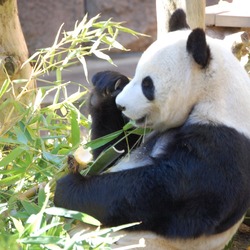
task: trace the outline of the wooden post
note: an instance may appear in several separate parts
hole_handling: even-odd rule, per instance
[[[28,51],[22,31],[18,16],[17,4],[17,0],[0,0],[0,90],[8,77],[10,78],[13,88],[1,96],[0,101],[0,135],[7,131],[16,121],[22,117],[23,113],[18,110],[14,104],[14,101],[18,101],[24,109],[33,103],[36,85],[34,80],[30,79],[32,68],[30,64],[27,64],[23,67],[20,66],[28,59]],[[19,82],[13,83],[14,79],[27,79]]]
[[[189,25],[191,29],[197,28],[198,27],[204,29],[205,29],[205,0],[186,0],[186,8],[187,22]]]
[[[164,33],[168,32],[168,21],[171,15],[177,8],[181,8],[184,9],[187,15],[187,21],[191,29],[193,29],[199,27],[205,29],[205,0],[156,0],[157,25],[157,38],[159,39]]]

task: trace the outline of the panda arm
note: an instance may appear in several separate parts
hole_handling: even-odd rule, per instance
[[[59,180],[57,184],[54,201],[56,206],[63,207],[84,212],[94,216],[106,226],[114,226],[134,222],[143,222],[133,229],[149,230],[165,236],[174,237],[194,237],[205,234],[209,235],[225,231],[239,221],[249,207],[250,197],[250,186],[248,180],[250,173],[249,169],[250,159],[248,155],[250,148],[249,140],[233,131],[214,128],[202,128],[198,126],[179,136],[168,149],[166,156],[152,159],[150,165],[127,170],[88,177],[83,177],[79,174],[71,174]]]
[[[123,116],[121,111],[117,107],[115,101],[116,97],[128,83],[129,79],[125,76],[117,72],[111,71],[104,71],[98,73],[93,76],[92,80],[94,87],[90,94],[89,103],[89,112],[92,118],[91,133],[91,139],[93,140],[122,129],[125,124],[130,120]],[[124,150],[126,153],[128,147],[132,147],[138,140],[139,137],[135,135],[131,135],[126,139],[122,140],[120,139],[125,135],[123,134],[114,140],[107,144],[94,150],[93,151],[94,158],[95,160],[98,156],[104,149],[118,141],[121,140],[116,146],[117,150]]]
[[[137,230],[147,230],[152,231],[161,235],[172,237],[190,237],[213,233],[222,213],[224,212],[225,208],[230,207],[230,203],[221,204],[220,199],[224,198],[212,194],[221,188],[217,186],[209,186],[209,181],[201,179],[197,181],[201,173],[189,179],[184,178],[181,173],[176,170],[179,166],[175,163],[168,164],[164,161],[156,161],[157,166],[152,165],[134,169],[89,177],[83,177],[79,174],[71,174],[58,181],[54,201],[56,206],[84,212],[93,216],[100,221],[105,226],[116,226],[128,223],[137,222],[143,222],[139,225],[133,228]],[[210,180],[210,176],[205,177]]]
[[[123,171],[88,177],[84,177],[79,174],[70,174],[58,181],[54,201],[56,206],[57,206],[84,212],[93,216],[102,222],[106,226],[114,226],[132,222],[138,222],[143,221],[143,228],[150,229],[157,220],[157,217],[164,212],[163,209],[162,201],[157,194],[163,194],[164,200],[168,200],[169,195],[164,186],[161,186],[161,180],[158,186],[157,181],[158,177],[163,175],[152,166],[143,167],[143,171],[139,168]]]
[[[210,190],[209,185],[202,190],[195,180],[196,176],[191,180],[182,179],[180,175],[175,173],[178,166],[174,163],[170,165],[160,161],[156,161],[158,166],[146,166],[142,168],[137,168],[129,170],[111,173],[90,177],[83,177],[78,174],[71,174],[58,181],[54,201],[56,206],[62,207],[83,212],[93,216],[97,219],[105,226],[116,226],[128,223],[139,222],[143,222],[132,229],[136,230],[149,230],[164,236],[173,237],[191,237],[213,232],[219,216],[221,207],[219,200],[212,195],[214,187]],[[207,184],[203,183],[202,187]],[[187,190],[191,190],[189,194]]]

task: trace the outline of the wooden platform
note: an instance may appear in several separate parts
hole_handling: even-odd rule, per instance
[[[250,0],[234,0],[234,2],[232,3],[219,3],[219,4],[206,7],[206,25],[209,26],[231,27],[250,27]]]

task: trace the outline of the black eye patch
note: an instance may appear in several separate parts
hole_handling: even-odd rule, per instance
[[[152,78],[148,76],[146,77],[142,80],[142,85],[141,83],[142,89],[142,91],[145,96],[149,101],[153,101],[155,97],[155,87],[152,79],[150,79]]]

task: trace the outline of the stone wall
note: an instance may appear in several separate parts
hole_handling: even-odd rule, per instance
[[[47,47],[52,45],[58,30],[62,23],[64,23],[64,29],[67,30],[73,28],[76,20],[82,18],[84,11],[84,4],[83,0],[52,0],[54,1],[46,0],[17,0],[18,6],[19,16],[23,31],[30,54],[34,53],[36,49]]]
[[[130,49],[133,51],[143,51],[156,38],[156,25],[155,0],[129,0],[125,1],[121,0],[53,0],[54,1],[46,0],[41,1],[39,0],[26,1],[28,0],[17,0],[18,2],[19,16],[26,41],[30,54],[34,53],[36,49],[47,47],[52,44],[59,28],[62,23],[64,23],[63,30],[71,30],[74,26],[76,20],[81,20],[87,11],[90,17],[97,15],[96,14],[101,13],[101,20],[108,20],[111,16],[115,22],[126,22],[124,25],[139,32],[144,33],[152,37],[137,38],[130,35],[123,35],[119,36],[119,40],[125,47]]]
[[[130,35],[121,35],[118,40],[127,48],[133,51],[144,51],[156,38],[157,29],[156,22],[156,0],[72,0],[70,1],[66,0],[41,0],[18,0],[19,15],[23,31],[30,54],[34,53],[36,49],[47,47],[52,45],[54,39],[61,24],[64,23],[64,30],[69,30],[73,29],[76,20],[81,20],[86,13],[88,13],[90,18],[101,12],[101,20],[107,20],[112,17],[114,21],[121,22],[125,21],[124,25],[141,33],[149,35],[151,37],[141,37],[137,38]],[[206,0],[208,5],[218,2],[220,0]]]

